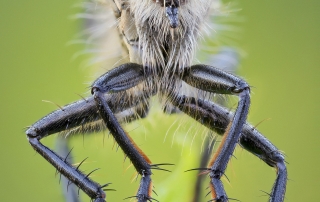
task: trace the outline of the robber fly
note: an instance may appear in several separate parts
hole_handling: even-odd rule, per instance
[[[28,140],[32,147],[72,183],[81,189],[95,202],[105,201],[106,195],[103,189],[109,184],[101,185],[89,178],[89,174],[85,174],[80,171],[78,166],[73,166],[55,152],[45,146],[40,142],[42,138],[58,132],[71,131],[75,133],[82,132],[94,132],[107,128],[141,177],[138,191],[135,196],[129,197],[141,202],[156,200],[152,195],[153,191],[152,180],[152,169],[161,169],[166,164],[152,163],[151,159],[135,144],[133,140],[120,124],[125,120],[133,121],[147,116],[150,98],[155,96],[159,97],[163,106],[186,114],[209,129],[223,136],[220,144],[206,166],[193,169],[203,171],[208,174],[211,197],[210,201],[225,202],[231,200],[224,189],[221,179],[237,144],[241,145],[246,150],[252,153],[270,166],[276,168],[277,176],[270,195],[270,202],[283,202],[286,188],[287,174],[284,157],[276,147],[252,126],[246,122],[248,112],[250,104],[250,87],[247,82],[236,76],[211,65],[199,64],[192,64],[199,39],[202,35],[212,9],[212,4],[221,3],[217,0],[112,0],[96,2],[98,6],[113,8],[114,17],[117,21],[118,35],[122,41],[122,49],[128,56],[129,62],[121,64],[105,73],[93,82],[91,89],[92,96],[65,106],[51,113],[32,125],[26,132]],[[232,113],[227,109],[213,102],[211,98],[214,94],[233,95],[239,98],[236,110]],[[104,28],[109,23],[103,23],[103,17],[100,29],[92,30],[92,37],[106,35]]]

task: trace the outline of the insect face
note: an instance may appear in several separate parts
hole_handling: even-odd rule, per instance
[[[206,0],[190,1],[159,1],[142,0],[138,1],[129,1],[125,8],[118,7],[121,13],[119,24],[120,33],[122,33],[123,40],[130,56],[130,61],[145,65],[152,69],[155,76],[160,76],[166,80],[171,77],[173,72],[177,72],[178,70],[191,65],[201,31],[202,27],[207,19],[211,2]]]

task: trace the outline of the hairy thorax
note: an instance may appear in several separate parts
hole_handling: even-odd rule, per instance
[[[164,77],[174,71],[176,71],[185,67],[191,65],[195,51],[198,38],[201,34],[201,30],[209,10],[211,1],[209,0],[134,0],[117,2],[121,7],[119,19],[119,29],[124,45],[128,51],[130,61],[150,67],[155,73]],[[171,8],[174,13],[177,17],[176,23],[169,20],[167,9]]]

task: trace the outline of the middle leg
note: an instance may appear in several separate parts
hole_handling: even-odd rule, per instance
[[[223,202],[228,200],[223,188],[220,178],[238,142],[246,149],[264,161],[270,166],[277,168],[277,178],[272,189],[270,196],[270,202],[283,202],[285,193],[287,177],[287,172],[283,155],[264,137],[253,128],[246,124],[246,119],[249,107],[250,101],[249,93],[250,91],[248,84],[241,79],[214,67],[205,65],[195,65],[188,68],[186,68],[182,75],[182,80],[192,86],[205,91],[221,94],[238,94],[240,99],[236,110],[232,117],[226,117],[222,119],[228,119],[228,126],[222,127],[224,130],[224,136],[220,146],[210,162],[211,170],[210,176],[213,201]],[[200,114],[204,112],[202,115],[209,115],[206,110],[210,110],[213,114],[215,110],[211,104],[199,99],[197,100],[205,108],[198,108],[196,104],[190,107],[194,109],[199,109],[193,112]],[[186,98],[182,96],[179,103],[173,99],[170,99],[180,107]],[[212,123],[216,123],[215,120],[209,119]],[[223,114],[220,114],[217,119],[221,118]],[[222,108],[218,109],[223,111]],[[223,168],[223,170],[218,169]]]
[[[275,168],[277,171],[277,177],[273,186],[272,191],[270,195],[270,202],[283,202],[286,189],[287,173],[284,157],[278,149],[254,127],[247,123],[245,123],[242,130],[239,142],[240,146],[251,153],[259,158],[263,161],[268,165]],[[173,102],[179,109],[205,126],[220,135],[224,135],[230,122],[232,121],[233,115],[229,110],[218,105],[212,102],[199,99],[193,97],[179,96],[177,95],[175,100],[181,100],[178,102]],[[210,171],[212,169],[210,168],[200,168],[200,170],[206,170]]]

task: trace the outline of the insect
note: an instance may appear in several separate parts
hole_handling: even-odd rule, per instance
[[[118,29],[124,50],[129,56],[129,62],[118,66],[108,71],[93,82],[91,89],[92,96],[67,105],[62,108],[51,113],[33,124],[26,132],[28,140],[31,146],[71,182],[82,190],[96,202],[105,201],[106,195],[103,189],[109,184],[101,185],[91,180],[88,174],[83,173],[76,167],[67,162],[65,157],[60,156],[40,142],[42,138],[58,132],[69,131],[76,133],[81,131],[94,132],[107,128],[141,177],[140,184],[137,194],[133,198],[140,202],[156,200],[152,195],[152,169],[162,169],[163,164],[153,164],[144,152],[136,145],[127,132],[125,132],[120,123],[126,120],[133,121],[147,116],[150,98],[155,96],[159,97],[165,109],[171,108],[184,113],[218,134],[223,136],[221,143],[209,162],[207,167],[195,168],[207,172],[210,179],[211,201],[225,202],[230,200],[227,195],[220,179],[224,173],[230,158],[237,144],[258,157],[270,166],[277,169],[277,176],[270,195],[270,202],[283,202],[286,188],[287,174],[284,157],[277,148],[252,126],[246,122],[248,112],[250,104],[250,86],[242,79],[213,66],[201,64],[192,65],[196,48],[212,4],[219,1],[215,0],[109,0],[118,21]],[[237,96],[239,100],[237,107],[234,113],[212,101],[212,96],[216,94],[224,94]]]

